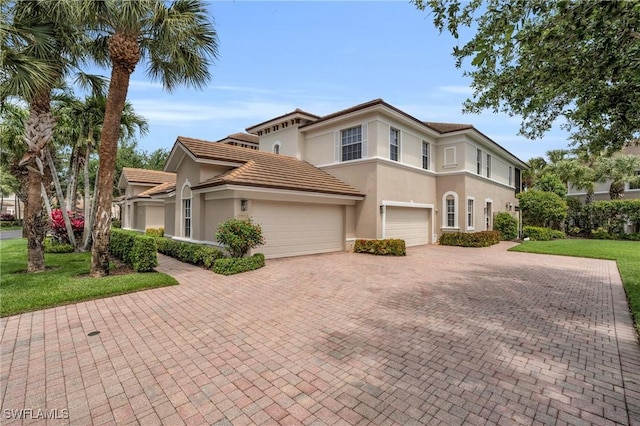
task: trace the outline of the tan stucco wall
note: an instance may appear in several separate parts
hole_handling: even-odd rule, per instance
[[[367,124],[367,130],[366,134],[367,144],[367,155],[362,158],[368,158],[378,155],[377,143],[379,138],[377,128],[380,123],[374,120],[375,115],[370,114],[354,119],[345,120],[328,127],[316,130],[312,130],[304,133],[305,154],[303,159],[308,162],[315,165],[325,165],[335,163],[335,143],[336,133],[341,130],[360,125]],[[388,134],[386,139],[388,140]]]
[[[437,186],[437,206],[436,229],[440,230],[444,225],[444,220],[446,213],[446,206],[443,200],[444,194],[451,190],[458,195],[457,213],[457,226],[461,232],[467,232],[467,198],[471,196],[474,200],[474,231],[486,230],[484,211],[488,199],[492,203],[492,217],[502,211],[508,211],[506,203],[512,204],[511,213],[518,204],[514,190],[505,186],[499,185],[472,174],[457,174],[459,175],[442,176],[438,177]]]
[[[463,170],[466,166],[465,142],[461,140],[450,139],[443,141],[439,141],[431,150],[436,153],[435,171],[439,172],[449,172]],[[445,151],[449,148],[455,148],[455,163],[445,164],[448,159],[445,156]]]
[[[201,223],[203,230],[203,236],[202,241],[215,242],[215,235],[218,224],[223,222],[230,218],[235,217],[235,205],[238,200],[230,199],[222,199],[220,200],[208,200],[204,202],[204,219]]]
[[[172,201],[165,201],[164,212],[165,236],[175,236],[175,213],[176,215],[175,208],[175,198],[172,198]]]
[[[304,158],[304,145],[302,142],[303,139],[298,131],[298,125],[294,126],[291,126],[284,129],[261,135],[259,139],[260,147],[261,151],[273,153],[275,144],[280,143],[280,154],[298,158]]]
[[[164,228],[164,204],[161,202],[145,202],[141,203],[145,210],[145,215],[144,230],[148,228]]]

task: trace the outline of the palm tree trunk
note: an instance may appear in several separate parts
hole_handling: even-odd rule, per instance
[[[77,142],[73,147],[69,162],[69,167],[67,177],[67,183],[66,208],[67,211],[75,211],[76,205],[77,184],[78,180],[79,169],[80,153],[80,149]]]
[[[99,149],[99,160],[97,198],[97,204],[94,217],[91,271],[90,276],[97,277],[108,275],[109,271],[109,249],[111,218],[111,208],[117,150],[120,128],[120,122],[126,99],[130,76],[133,71],[133,67],[127,67],[114,60],[111,76]]]
[[[84,167],[84,191],[85,195],[84,200],[85,216],[84,239],[82,248],[83,252],[89,249],[92,242],[92,232],[94,220],[94,212],[96,209],[96,200],[98,177],[97,175],[92,197],[90,190],[89,169],[89,161],[91,146],[87,145]]]
[[[29,118],[25,124],[25,132],[24,139],[28,146],[28,151],[21,163],[30,165],[28,169],[28,182],[27,201],[24,222],[24,228],[28,242],[27,267],[27,272],[39,272],[45,270],[44,253],[44,239],[46,231],[46,221],[43,215],[43,201],[41,193],[41,187],[43,183],[43,175],[42,164],[37,167],[35,163],[41,151],[51,139],[55,122],[50,113],[50,100],[49,93],[42,92],[31,101],[30,106]]]

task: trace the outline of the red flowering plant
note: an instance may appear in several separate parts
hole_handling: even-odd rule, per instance
[[[60,244],[70,244],[62,212],[60,209],[55,209],[51,211],[50,228],[53,238]],[[84,218],[82,215],[70,212],[67,213],[70,219],[71,225],[74,235],[77,241],[82,236],[84,228]]]

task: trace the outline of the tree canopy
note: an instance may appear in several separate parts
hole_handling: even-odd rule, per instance
[[[420,10],[431,9],[434,23],[441,32],[448,31],[457,39],[464,27],[471,27],[476,33],[464,45],[454,47],[453,52],[458,68],[466,60],[470,60],[471,69],[463,73],[471,78],[475,96],[464,103],[464,111],[476,113],[486,109],[522,116],[520,133],[532,139],[541,138],[559,118],[561,125],[570,132],[574,143],[588,146],[595,151],[618,151],[623,145],[637,141],[640,130],[640,2],[627,1],[503,0],[412,0]]]

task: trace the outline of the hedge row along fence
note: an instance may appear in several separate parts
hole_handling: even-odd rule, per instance
[[[109,250],[111,254],[130,266],[137,272],[148,272],[158,265],[157,256],[157,244],[155,238],[143,235],[133,231],[128,231],[120,229],[112,229],[111,233]]]
[[[359,239],[355,241],[353,252],[358,253],[364,253],[378,255],[406,256],[406,245],[404,240],[400,239],[387,239],[369,240]]]
[[[446,232],[441,235],[438,244],[450,246],[473,247],[487,247],[499,243],[501,238],[501,235],[499,231],[482,231],[478,232],[469,233],[455,232]]]

